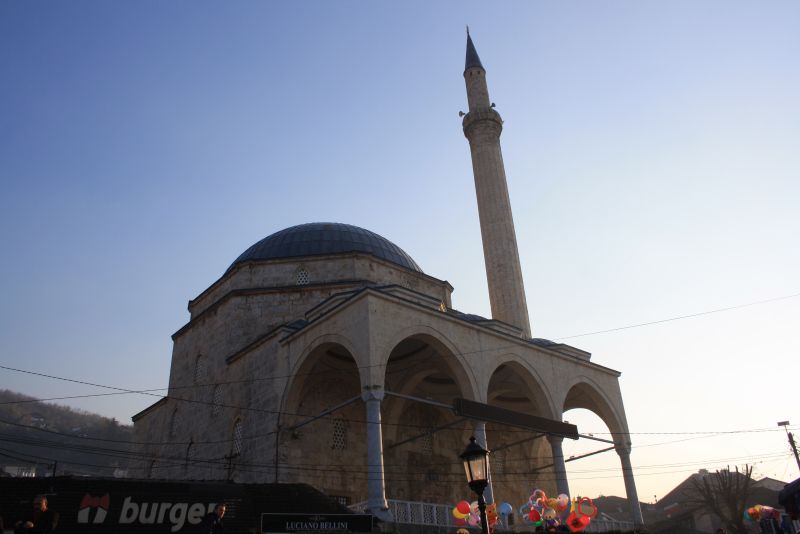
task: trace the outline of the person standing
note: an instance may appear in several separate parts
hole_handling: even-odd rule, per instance
[[[33,500],[33,511],[24,519],[16,522],[14,530],[15,534],[42,534],[54,532],[58,523],[59,515],[58,513],[48,508],[48,503],[47,498],[43,495],[36,495]]]
[[[218,503],[215,507],[214,511],[207,514],[200,523],[200,534],[223,534],[224,530],[223,517],[227,509],[225,503]]]

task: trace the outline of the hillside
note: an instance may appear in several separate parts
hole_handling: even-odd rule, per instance
[[[0,390],[0,465],[3,475],[18,475],[35,469],[37,476],[52,474],[54,465],[58,474],[67,474],[113,476],[116,469],[125,469],[128,461],[129,442],[132,436],[132,427],[119,424],[116,420],[88,412],[54,404],[38,402],[31,397],[7,390]]]

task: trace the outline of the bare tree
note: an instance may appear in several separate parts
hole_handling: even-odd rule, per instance
[[[728,532],[738,534],[747,534],[748,531],[744,523],[744,514],[753,483],[752,474],[752,466],[745,465],[741,471],[736,466],[734,472],[728,468],[690,479],[694,490],[689,497],[694,505],[701,507],[718,516],[725,526]]]

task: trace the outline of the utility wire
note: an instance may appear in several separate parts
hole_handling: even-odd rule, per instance
[[[8,436],[0,434],[0,441],[56,450],[78,451],[91,453],[96,455],[133,460],[154,460],[151,454],[112,448],[68,444],[46,440],[16,436]],[[739,457],[710,459],[680,464],[658,464],[634,467],[638,470],[671,467],[677,467],[700,463],[709,464],[713,463],[728,464],[732,461],[747,460],[751,462],[757,459],[762,461],[779,457],[788,457],[788,453],[784,451]],[[299,464],[283,465],[280,467],[292,470],[322,472],[339,472],[352,466],[344,464],[332,464],[328,462],[324,464]],[[224,457],[207,459],[182,458],[173,456],[162,456],[157,459],[161,462],[168,461],[182,462],[173,465],[182,465],[188,462],[219,464],[223,462]],[[386,463],[387,473],[402,473],[423,474],[429,471],[409,471],[407,463],[394,464]],[[254,462],[244,462],[238,461],[237,465],[272,468],[273,464]],[[505,475],[531,475],[531,470],[527,469],[523,471],[507,471]],[[595,473],[610,470],[608,469],[595,469],[583,471],[576,471],[583,473]],[[448,465],[457,469],[461,462],[455,461]],[[363,472],[356,468],[353,472]],[[443,465],[439,462],[431,465]],[[530,463],[530,458],[524,459]],[[391,469],[398,468],[398,472]]]
[[[143,393],[152,396],[182,402],[227,408],[235,410],[252,411],[260,413],[277,414],[302,418],[315,417],[319,414],[296,413],[245,406],[230,405],[195,399],[190,399],[181,397],[156,395],[148,393]],[[667,435],[671,434],[680,435],[694,434],[701,435],[734,434],[760,432],[780,432],[782,429],[764,428],[758,429],[721,431],[658,433],[654,432],[640,433],[633,433],[593,432],[602,435]],[[138,393],[138,391],[73,379],[0,365],[0,369],[69,382],[117,390],[130,393]],[[406,428],[429,429],[429,425],[418,425],[406,423],[392,423],[384,421],[382,425]],[[350,423],[367,424],[369,421],[343,418],[343,420]],[[509,429],[505,432],[518,432],[527,433],[529,430]],[[638,447],[651,446],[655,445],[639,445]],[[332,417],[329,415],[324,418]]]
[[[281,464],[280,468],[285,471],[293,471],[317,473],[341,473],[343,469],[350,475],[365,475],[360,479],[368,479],[370,473],[368,468],[360,469],[347,469],[347,466],[333,466],[329,464],[317,464],[293,465]],[[226,457],[205,459],[197,458],[189,458],[188,456],[182,459],[175,457],[162,457],[157,460],[162,463],[158,468],[186,466],[190,464],[201,464],[223,466],[228,464]],[[430,474],[430,470],[409,471],[407,464],[390,464],[386,467],[398,467],[398,469],[387,469],[386,474],[395,481],[399,475],[426,476]],[[532,474],[538,479],[550,479],[547,475],[539,474],[535,470],[531,470],[497,473],[504,480],[529,480]],[[258,472],[271,471],[274,467],[272,463],[246,462],[239,459],[235,462],[237,470]],[[461,476],[458,466],[459,462],[452,462],[451,466],[455,472],[437,473],[439,477],[455,477],[460,480]],[[767,456],[755,456],[747,457],[750,463],[762,463],[775,455],[771,454]],[[33,455],[25,455],[45,460],[79,465],[82,463]],[[577,479],[589,479],[618,478],[623,475],[614,475],[610,476],[570,477]],[[646,475],[686,472],[685,468],[663,472],[653,473],[642,473]],[[152,460],[152,456],[130,455],[130,459],[147,460]],[[95,454],[115,457],[119,456],[99,451]],[[82,464],[95,467],[114,468],[113,466],[102,466],[94,464]],[[718,459],[715,463],[725,463],[728,459]],[[165,466],[164,461],[176,462]],[[131,467],[131,469],[139,470],[144,468]],[[438,467],[442,464],[430,464]],[[33,446],[43,446],[34,443]],[[783,453],[787,458],[789,453]],[[671,467],[667,465],[662,467]],[[593,473],[596,471],[587,471]]]
[[[166,387],[134,390],[103,385],[77,380],[68,379],[30,371],[24,371],[14,368],[0,365],[0,369],[22,372],[44,377],[70,381],[91,386],[117,390],[117,394],[142,394],[171,389],[184,389],[197,388],[209,386],[246,383],[262,381],[291,379],[298,376],[306,376],[318,374],[330,375],[330,370],[320,371],[313,371],[288,375],[264,377],[186,385],[177,385]],[[623,330],[701,316],[794,298],[800,296],[800,292],[793,294],[767,299],[701,312],[690,314],[596,331],[553,338],[555,340],[563,340]],[[509,346],[469,351],[460,351],[455,355],[464,356],[509,349],[519,345],[507,345]],[[390,370],[389,362],[362,366],[354,366],[358,370],[376,367],[386,367],[388,374],[404,372],[412,367],[396,370]],[[99,396],[104,394],[44,399],[39,400],[58,400]],[[1,404],[19,402],[35,402],[33,401],[14,401]],[[345,372],[350,369],[334,369]]]
[[[608,329],[585,333],[554,338],[556,340],[563,340],[619,331],[629,329],[658,324],[713,314],[752,306],[794,298],[800,296],[800,292],[788,295],[722,308],[701,312],[673,317],[670,318],[635,324],[612,328]]]

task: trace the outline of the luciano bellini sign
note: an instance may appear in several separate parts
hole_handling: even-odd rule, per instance
[[[373,525],[373,516],[369,514],[292,514],[262,513],[261,518],[261,533],[308,532],[371,532]]]

